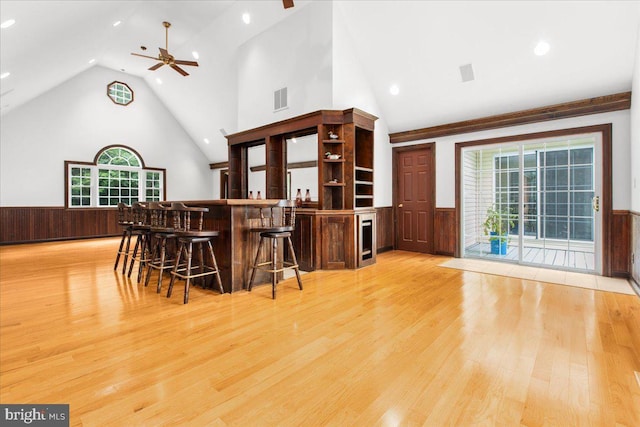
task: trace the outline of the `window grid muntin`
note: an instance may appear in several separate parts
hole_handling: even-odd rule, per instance
[[[545,195],[544,200],[540,200],[541,223],[540,232],[540,238],[551,240],[567,240],[593,242],[595,237],[595,219],[591,201],[595,194],[595,169],[593,163],[595,148],[591,146],[573,146],[564,148],[553,148],[541,151],[539,157],[540,167],[540,192]],[[582,181],[573,181],[580,178],[575,176],[574,167],[582,171],[582,177],[589,176],[589,185],[582,185]],[[555,181],[549,186],[550,177]],[[577,198],[579,203],[573,204]],[[579,155],[586,152],[586,156]]]
[[[145,199],[148,201],[161,201],[161,196],[163,192],[162,183],[162,177],[160,172],[156,171],[146,171],[145,188]]]
[[[550,240],[572,240],[592,242],[595,236],[595,220],[591,204],[594,195],[595,171],[593,166],[594,146],[573,146],[571,147],[551,147],[531,152],[524,153],[524,174],[535,171],[536,178],[535,193],[532,187],[525,184],[523,194],[535,197],[535,201],[531,201],[529,207],[533,209],[535,204],[535,214],[527,210],[523,215],[525,226],[524,236]],[[494,154],[494,184],[495,204],[500,209],[506,208],[510,213],[515,214],[513,221],[515,225],[509,229],[509,234],[518,236],[519,193],[518,162],[519,154]],[[554,180],[553,188],[545,187],[552,176]],[[589,186],[579,181],[589,175]],[[574,166],[581,172],[582,178],[575,176]],[[577,186],[589,188],[575,188],[573,182],[581,183]],[[576,205],[571,203],[577,198],[580,203]],[[530,156],[535,156],[535,168]],[[577,213],[576,206],[581,210]],[[582,152],[589,154],[581,156]],[[560,182],[556,179],[560,175]],[[524,204],[529,204],[525,199]]]
[[[69,170],[69,206],[76,207],[90,207],[92,203],[91,196],[92,195],[91,176],[92,172],[90,167],[77,165],[71,167]]]
[[[94,207],[112,207],[117,206],[116,198],[128,204],[138,201],[162,201],[164,197],[164,170],[123,167],[119,166],[85,165],[70,163],[68,175],[69,185],[69,208]],[[74,205],[72,201],[71,171],[79,168],[89,170],[91,176],[90,195],[90,204]],[[153,188],[152,197],[147,197],[146,179],[148,173],[151,174]],[[100,176],[100,170],[106,171]]]
[[[108,87],[108,95],[111,100],[115,103],[119,105],[127,105],[133,102],[133,91],[125,83],[114,81]]]
[[[122,166],[137,167],[142,167],[142,160],[133,152],[123,147],[113,147],[104,150],[97,159],[97,164],[102,165]]]
[[[108,168],[100,167],[98,170],[98,206],[116,206],[120,202],[125,203],[129,205],[140,200],[140,169],[124,168]]]

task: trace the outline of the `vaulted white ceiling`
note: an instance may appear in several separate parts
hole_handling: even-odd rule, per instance
[[[356,54],[391,133],[631,90],[640,15],[640,1],[430,1],[334,0],[334,5],[344,18]],[[295,0],[296,7],[284,10],[281,0],[111,1],[60,1],[0,0],[0,22],[15,18],[17,24],[1,31],[1,73],[12,73],[0,81],[2,116],[92,66],[98,65],[127,72],[145,79],[211,161],[226,160],[226,147],[203,144],[201,136],[224,129],[235,133],[237,111],[210,94],[219,93],[223,84],[205,70],[218,70],[240,45],[282,20],[291,19],[312,0]],[[162,73],[146,70],[153,62],[130,55],[131,51],[155,56],[166,40],[162,21],[170,21],[169,51],[180,59],[192,60],[191,51],[200,52],[200,68],[184,67],[191,75],[185,78],[165,67]],[[459,67],[471,63],[476,80],[462,83]],[[532,51],[539,40],[546,40],[550,46],[549,54],[537,57]],[[251,13],[252,23],[246,26],[240,17],[245,10]],[[393,96],[388,90],[395,83],[400,92]]]

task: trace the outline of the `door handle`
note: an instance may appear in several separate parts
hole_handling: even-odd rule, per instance
[[[402,202],[401,204],[398,205],[398,208],[402,208],[403,206]]]
[[[599,201],[599,196],[594,196],[592,199],[592,205],[593,209],[595,212],[599,212],[599,206],[600,208]]]

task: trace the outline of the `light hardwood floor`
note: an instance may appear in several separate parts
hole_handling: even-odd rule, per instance
[[[277,300],[271,300],[269,286],[226,295],[194,287],[188,305],[182,305],[182,288],[177,286],[171,300],[112,271],[118,239],[95,240],[0,247],[0,402],[5,403],[70,403],[71,425],[98,426],[176,425],[207,426],[314,426],[479,425],[640,426],[640,387],[633,372],[640,371],[640,301],[638,297],[438,267],[447,258],[396,251],[381,254],[376,265],[353,271],[315,272],[303,276],[304,291],[298,290],[294,279],[280,283]]]

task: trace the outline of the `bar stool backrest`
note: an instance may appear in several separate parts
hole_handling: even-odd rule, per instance
[[[210,209],[203,207],[189,207],[180,202],[173,202],[171,205],[171,209],[174,213],[173,218],[173,228],[177,231],[181,231],[185,232],[192,231],[203,231],[204,215]]]
[[[131,206],[121,202],[118,205],[118,224],[125,226],[133,224],[133,214]]]
[[[148,203],[144,202],[136,202],[132,204],[132,220],[135,225],[149,225],[150,221],[148,207]]]
[[[165,229],[171,227],[173,224],[169,220],[171,208],[165,206],[159,202],[148,202],[149,221],[149,225],[153,228],[160,228]]]
[[[295,217],[296,211],[295,201],[289,200],[281,200],[275,205],[260,207],[260,220],[261,228],[265,229],[280,228],[284,228],[292,230],[295,228]]]

